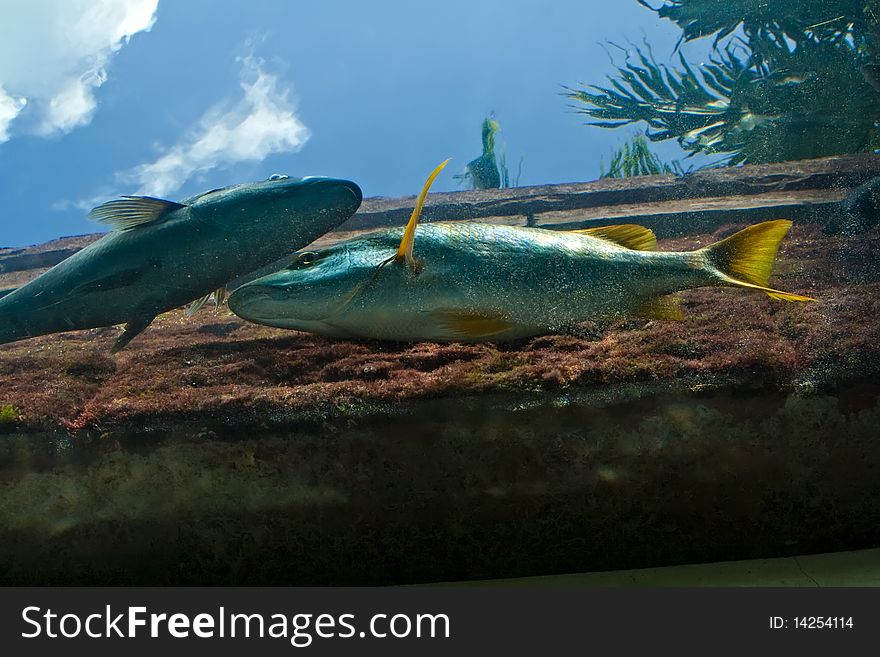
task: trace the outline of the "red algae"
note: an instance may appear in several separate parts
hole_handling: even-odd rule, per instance
[[[880,236],[874,233],[853,238],[823,236],[817,225],[797,225],[784,242],[772,282],[776,287],[816,297],[817,303],[784,303],[744,290],[705,288],[682,293],[684,322],[632,320],[605,327],[586,326],[570,335],[550,335],[508,344],[395,344],[338,340],[248,324],[224,310],[207,309],[188,319],[181,310],[167,313],[116,357],[108,353],[120,329],[112,328],[53,335],[0,346],[0,404],[20,408],[20,430],[61,428],[73,432],[130,423],[140,427],[192,420],[259,426],[275,417],[287,422],[310,413],[345,413],[366,404],[384,404],[433,397],[508,391],[642,383],[680,385],[748,386],[776,390],[834,386],[843,381],[877,375],[880,366],[877,318],[880,314],[880,275],[876,256],[880,251]],[[702,247],[741,227],[730,225],[706,234],[661,242],[660,249],[681,250]]]

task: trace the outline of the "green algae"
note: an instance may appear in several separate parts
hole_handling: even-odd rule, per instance
[[[11,404],[3,404],[0,408],[0,430],[4,427],[9,427],[17,424],[20,418],[21,414],[20,410],[15,406]]]

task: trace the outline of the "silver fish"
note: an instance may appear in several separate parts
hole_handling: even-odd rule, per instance
[[[243,319],[262,324],[333,336],[405,341],[458,341],[507,340],[567,330],[587,320],[639,317],[680,319],[681,312],[674,294],[679,291],[704,286],[732,286],[764,292],[773,298],[788,301],[812,301],[807,297],[767,287],[779,244],[792,224],[781,219],[754,225],[712,245],[692,252],[656,252],[656,237],[642,226],[622,225],[566,232],[465,222],[438,222],[416,227],[428,188],[443,164],[429,177],[406,228],[386,230],[337,244],[323,251],[303,253],[290,267],[242,286],[229,297],[229,308]]]

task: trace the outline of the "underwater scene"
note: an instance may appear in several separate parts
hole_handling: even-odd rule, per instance
[[[0,31],[0,96],[0,362],[0,582],[6,585],[390,585],[493,580],[858,551],[873,569],[880,566],[880,2],[874,0],[664,0],[404,3],[206,2],[47,0],[5,8]]]

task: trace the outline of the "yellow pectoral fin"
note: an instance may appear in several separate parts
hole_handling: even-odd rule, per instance
[[[197,300],[192,302],[186,306],[185,316],[188,318],[193,316],[209,301],[211,296],[214,293],[210,293]]]
[[[680,304],[680,299],[677,294],[648,298],[637,304],[633,309],[634,316],[646,319],[655,319],[677,321],[683,321],[683,313]]]
[[[570,232],[589,236],[611,242],[630,249],[643,251],[654,250],[657,242],[655,234],[649,229],[639,225],[631,224],[623,224],[575,230]]]
[[[413,257],[413,249],[415,232],[421,212],[429,190],[435,179],[450,160],[451,158],[446,160],[436,167],[429,176],[422,189],[417,199],[416,204],[405,230],[401,243],[395,257],[396,262],[405,261],[414,272],[416,268]]]
[[[442,330],[452,339],[463,339],[474,340],[489,337],[500,334],[512,328],[514,324],[498,315],[487,313],[460,311],[435,311],[431,314]]]

